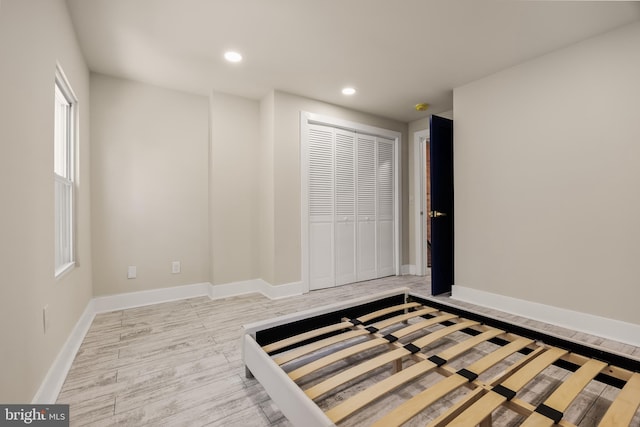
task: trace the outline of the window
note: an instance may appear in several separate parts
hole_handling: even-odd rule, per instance
[[[74,158],[76,109],[77,101],[60,67],[56,69],[55,90],[54,152],[54,183],[55,205],[55,276],[57,277],[74,267],[75,262],[74,253]]]

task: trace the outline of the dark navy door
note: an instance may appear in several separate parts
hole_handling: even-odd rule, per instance
[[[453,121],[436,116],[430,116],[430,157],[431,209],[428,213],[431,224],[432,268],[431,272],[432,282],[431,288],[433,296],[449,292],[454,282],[454,223],[453,182]]]

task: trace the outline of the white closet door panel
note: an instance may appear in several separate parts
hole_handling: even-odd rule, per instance
[[[349,222],[339,221],[335,223],[336,236],[335,243],[335,261],[336,277],[335,284],[340,285],[354,282],[357,280],[356,271],[356,230],[354,221]]]
[[[309,130],[309,139],[308,143],[309,157],[309,213],[311,221],[318,220],[323,220],[329,216],[333,216],[334,212],[334,160],[333,137],[333,129],[319,126],[312,125]]]
[[[394,174],[393,166],[394,164],[394,150],[393,141],[380,138],[377,139],[377,169],[376,173],[377,185],[377,277],[384,277],[394,274]]]
[[[394,150],[393,141],[380,138],[378,138],[377,151],[377,216],[379,220],[386,219],[393,219],[394,209]]]
[[[325,288],[334,286],[335,284],[333,230],[334,226],[333,222],[314,222],[309,224],[310,256],[310,289],[312,290]]]
[[[356,184],[355,169],[355,133],[337,129],[335,131],[335,182],[336,216],[338,220],[352,219],[355,215]]]
[[[384,277],[392,275],[395,273],[394,264],[394,224],[393,220],[379,220],[377,227],[377,235],[378,249],[377,253],[378,257],[377,272],[377,277]]]
[[[360,218],[365,218],[374,219],[376,212],[376,138],[368,135],[357,135],[357,213]]]
[[[357,280],[359,281],[372,279],[377,277],[376,260],[376,225],[375,221],[368,221],[358,221],[358,233],[357,238],[358,242],[357,257]]]
[[[335,129],[335,198],[336,202],[335,211],[335,251],[336,285],[351,283],[356,280],[356,239],[355,218],[356,204],[355,149],[355,133],[339,129]]]

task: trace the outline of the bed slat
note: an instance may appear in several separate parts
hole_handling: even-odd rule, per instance
[[[603,362],[594,359],[590,359],[575,372],[555,390],[543,404],[538,406],[535,412],[530,415],[521,426],[524,427],[551,427],[562,418],[562,414],[588,383],[601,371],[608,365]],[[554,420],[554,416],[561,417]]]
[[[403,384],[429,372],[438,366],[429,360],[424,360],[408,367],[386,379],[381,381],[343,402],[325,413],[332,421],[337,422],[352,414],[359,409]],[[459,343],[442,353],[438,354],[439,357],[448,361],[454,359],[478,344],[500,335],[503,331],[495,329],[490,329],[488,331]],[[312,398],[309,394],[307,391],[307,395]]]
[[[610,427],[629,426],[640,404],[640,373],[634,373],[613,402],[605,414],[598,427]]]
[[[382,427],[400,426],[442,397],[469,382],[469,379],[461,375],[453,375],[444,379],[400,405],[371,426]],[[512,354],[531,344],[533,341],[529,339],[520,338],[492,352],[473,363],[466,368],[465,371],[479,375]]]
[[[501,386],[516,393],[520,390],[537,375],[568,352],[555,348],[551,348],[528,363],[522,368],[502,383]],[[478,424],[488,416],[503,403],[509,400],[504,395],[496,392],[495,389],[484,395],[465,411],[447,425],[451,427],[474,426]]]

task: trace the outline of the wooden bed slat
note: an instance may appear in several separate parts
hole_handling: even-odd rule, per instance
[[[470,407],[488,391],[488,387],[493,387],[503,382],[521,369],[534,359],[544,352],[546,349],[542,347],[536,347],[532,352],[521,358],[504,370],[498,374],[482,387],[478,387],[461,399],[435,419],[428,424],[427,427],[439,427],[448,426],[458,416]],[[485,418],[485,421],[490,420],[490,418]],[[531,414],[529,410],[526,415]]]
[[[317,341],[290,351],[278,357],[274,358],[274,362],[279,365],[281,365],[326,347],[337,344],[344,341],[362,336],[370,335],[369,332],[363,329],[356,330],[352,330]]]
[[[620,392],[607,411],[599,424],[599,427],[612,427],[629,426],[640,404],[640,373],[634,373]]]
[[[375,348],[375,347],[388,344],[388,340],[381,338],[377,338],[344,349],[321,358],[300,367],[288,373],[289,377],[294,381],[296,381],[303,377],[323,368],[353,355]]]
[[[589,382],[601,371],[608,365],[606,363],[592,359],[590,359],[576,371],[555,390],[543,404],[559,412],[564,412],[571,403]],[[555,424],[554,420],[538,412],[534,412],[526,419],[522,425],[524,427],[549,427]]]
[[[372,325],[379,329],[383,329],[398,323],[409,320],[413,318],[433,313],[438,311],[437,309],[429,307],[424,308],[420,309],[396,316],[389,319],[383,320],[375,323]],[[458,316],[451,314],[443,314],[443,316],[449,316],[449,318],[454,318]]]
[[[442,397],[469,382],[468,379],[460,375],[453,375],[442,380],[398,406],[371,426],[382,427],[400,426]],[[466,368],[469,371],[479,375],[512,354],[531,344],[534,341],[524,338],[520,338],[492,352],[473,363]]]
[[[337,422],[347,417],[366,405],[403,384],[427,373],[438,365],[428,360],[424,360],[413,365],[381,381],[348,399],[325,413],[333,422]],[[455,345],[437,356],[448,361],[454,359],[482,341],[483,342],[500,335],[503,331],[495,329],[490,330]],[[361,374],[359,372],[355,372],[346,376],[352,379]],[[373,369],[384,364],[379,363]],[[307,392],[308,397],[314,398]],[[405,355],[409,352],[405,350]]]
[[[343,384],[382,366],[400,359],[411,354],[409,350],[401,347],[378,356],[372,359],[368,360],[331,377],[324,381],[309,388],[305,392],[309,398],[314,399],[330,391]],[[448,360],[457,354],[467,350],[481,342],[486,341],[504,332],[497,330],[489,330],[484,333],[464,341],[456,345],[457,348],[452,352],[445,352],[448,357],[441,357]],[[414,345],[418,346],[416,341]]]
[[[283,355],[277,357],[273,360],[279,365],[282,365],[293,360],[321,349],[358,336],[369,335],[370,333],[363,328],[356,330],[351,330],[295,349]],[[401,322],[437,311],[435,308],[425,308],[404,314],[372,324],[375,327],[380,330]],[[443,322],[458,317],[452,314],[445,314],[433,319],[433,324]]]
[[[519,391],[537,375],[564,355],[567,351],[555,348],[551,348],[528,363],[501,384],[503,386],[515,392]],[[488,416],[503,403],[507,401],[507,398],[493,391],[486,394],[478,400],[465,411],[447,425],[452,427],[473,426],[478,424]]]
[[[304,391],[312,400],[324,394],[338,386],[388,363],[390,363],[407,355],[411,354],[411,352],[402,347],[388,352],[341,372],[314,386]],[[479,324],[471,320],[454,324],[431,333],[411,343],[420,348],[424,347],[452,333]],[[393,335],[400,338],[438,322],[438,318],[433,318],[428,320],[411,325],[394,332]]]
[[[354,326],[351,322],[347,321],[342,322],[315,329],[269,344],[263,347],[264,352],[270,353],[289,346],[329,333],[344,329],[350,328]],[[412,302],[382,309],[362,316],[356,319],[363,323],[390,313],[420,306],[420,303]],[[436,311],[436,309],[432,309],[432,311]]]
[[[295,381],[303,377],[338,361],[384,344],[389,344],[388,340],[381,338],[376,338],[371,341],[352,346],[313,361],[294,370],[289,373],[290,378]],[[424,344],[418,345],[418,340],[414,344],[420,347],[422,347],[448,334],[476,324],[478,322],[468,321],[449,326],[426,336],[421,339]],[[394,336],[400,338],[428,326],[439,323],[440,319],[436,317],[406,327],[394,332]],[[421,325],[419,328],[415,325]]]
[[[353,324],[349,322],[341,322],[341,323],[330,325],[300,334],[288,338],[262,347],[265,352],[270,353],[297,343],[329,333],[353,327]]]
[[[406,310],[422,306],[420,303],[414,302],[410,302],[412,303],[407,303],[390,307],[373,312],[359,317],[357,319],[362,322],[365,323],[376,318],[381,317],[388,314],[402,310]]]

